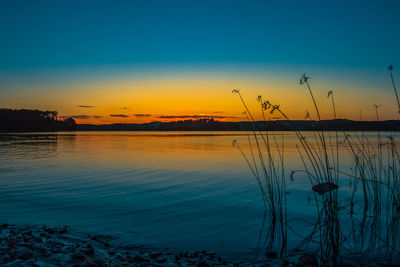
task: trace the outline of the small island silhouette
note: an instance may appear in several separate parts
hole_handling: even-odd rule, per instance
[[[71,118],[61,119],[63,118],[58,118],[58,111],[46,111],[34,110],[22,109],[18,110],[14,109],[0,109],[0,132],[33,132],[56,131],[73,131],[77,129],[77,126],[75,120]]]

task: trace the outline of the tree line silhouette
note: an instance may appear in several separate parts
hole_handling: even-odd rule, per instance
[[[214,118],[203,118],[205,119],[191,120],[175,121],[162,123],[158,126],[158,130],[165,131],[177,131],[175,130],[184,131],[236,131],[240,130],[240,125],[236,123],[230,122],[225,122],[214,120]]]
[[[27,132],[50,131],[67,131],[76,130],[77,126],[75,120],[71,118],[61,119],[63,118],[58,118],[58,111],[45,111],[35,110],[19,109],[21,110],[13,109],[0,109],[0,132]]]
[[[342,119],[316,121],[306,120],[290,121],[292,122],[281,121],[229,122],[218,121],[211,118],[207,118],[195,120],[187,120],[167,122],[155,122],[140,124],[119,123],[117,124],[97,125],[83,124],[77,125],[74,119],[70,118],[59,118],[57,111],[45,111],[21,109],[0,109],[0,132],[27,132],[50,131],[72,131],[76,130],[87,131],[250,131],[254,128],[260,130],[268,129],[272,131],[291,131],[295,130],[302,131],[313,131],[318,130],[320,126],[327,131],[400,131],[400,121],[396,120],[384,121],[354,121]]]

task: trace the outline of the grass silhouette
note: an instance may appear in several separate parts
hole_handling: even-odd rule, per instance
[[[328,132],[323,129],[318,104],[314,96],[307,74],[300,76],[300,85],[305,85],[312,101],[319,126],[311,138],[292,127],[299,143],[296,147],[303,169],[291,170],[289,176],[284,164],[284,138],[279,139],[266,128],[262,129],[258,127],[252,114],[238,89],[233,90],[239,97],[245,109],[244,113],[249,121],[253,123],[253,131],[248,135],[249,155],[245,153],[238,142],[234,141],[247,163],[259,186],[265,208],[265,228],[269,230],[263,236],[267,251],[279,247],[281,257],[293,254],[293,251],[288,251],[288,232],[298,235],[292,224],[293,220],[288,220],[286,193],[286,178],[293,180],[297,174],[308,177],[314,197],[316,219],[311,230],[296,247],[295,251],[307,251],[310,246],[314,248],[321,261],[335,265],[340,262],[342,254],[366,255],[370,253],[377,255],[384,255],[384,259],[389,261],[394,257],[400,257],[398,238],[400,210],[400,156],[397,146],[395,132],[383,138],[380,132],[376,132],[376,138],[361,132],[361,134],[349,134],[345,132]],[[277,113],[290,123],[290,118],[281,110],[280,106],[258,96],[256,100],[260,103],[263,120],[266,122],[265,112]],[[341,170],[341,157],[351,158],[352,162],[350,170]],[[346,200],[338,197],[347,182],[351,193],[350,199]],[[332,89],[327,96],[332,99],[333,118],[337,119],[334,95]],[[393,66],[389,66],[389,70],[400,112],[400,105],[392,73]],[[377,120],[379,120],[379,105],[374,105]],[[344,147],[345,155],[339,153],[339,147]],[[347,222],[352,227],[342,227],[342,222]],[[306,112],[306,119],[311,119],[310,113]]]

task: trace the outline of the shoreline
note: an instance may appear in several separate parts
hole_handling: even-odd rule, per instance
[[[256,267],[267,266],[331,266],[331,264],[321,264],[316,255],[312,253],[302,252],[295,257],[285,258],[279,258],[275,255],[252,261],[248,260],[223,256],[215,252],[202,250],[178,251],[170,249],[160,249],[150,248],[139,245],[115,245],[112,241],[115,237],[108,235],[81,233],[67,226],[61,227],[56,227],[44,225],[14,225],[5,223],[0,225],[0,266],[47,266],[128,266],[152,266],[156,267],[167,266],[197,266],[201,267],[210,266],[252,266]],[[357,263],[356,257],[348,263],[341,263],[336,266],[399,266],[399,265],[382,262]]]
[[[0,265],[3,266],[265,266],[266,261],[253,262],[230,258],[220,255],[215,252],[207,251],[183,251],[179,252],[169,249],[155,249],[143,247],[139,245],[132,245],[128,246],[120,245],[114,245],[112,241],[115,237],[107,235],[96,235],[78,232],[72,229],[67,226],[61,227],[29,225],[14,225],[13,224],[0,224]],[[269,264],[273,263],[269,260]]]
[[[32,266],[36,267],[63,266],[85,266],[90,267],[101,266],[152,266],[156,267],[167,266],[196,266],[200,267],[213,266],[252,266],[256,267],[267,266],[293,266],[297,267],[308,266],[331,266],[331,264],[322,264],[314,253],[300,252],[296,257],[280,258],[276,255],[253,260],[223,256],[215,252],[202,250],[177,251],[172,249],[162,249],[150,248],[139,245],[116,245],[112,242],[116,237],[109,235],[81,233],[67,226],[57,227],[42,225],[16,225],[4,223],[0,225],[0,266]],[[355,257],[348,263],[341,263],[336,266],[400,266],[386,262],[378,262],[358,263]]]

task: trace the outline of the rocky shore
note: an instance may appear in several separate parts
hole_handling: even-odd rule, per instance
[[[314,254],[305,253],[292,262],[286,259],[279,259],[272,255],[262,260],[249,261],[224,257],[214,252],[206,251],[194,251],[176,252],[166,249],[156,250],[138,246],[122,246],[113,244],[111,236],[86,234],[75,231],[67,227],[59,227],[24,225],[19,225],[0,224],[0,266],[91,266],[171,266],[257,266],[320,266],[317,258]],[[400,266],[391,264],[374,264],[368,266]],[[359,264],[340,264],[340,266],[359,266]]]
[[[93,235],[80,233],[65,227],[60,228],[47,226],[17,225],[2,224],[0,227],[0,266],[265,266],[264,263],[251,263],[219,256],[217,253],[205,251],[189,251],[176,253],[168,250],[155,250],[137,246],[119,246],[113,245],[112,237],[103,235]]]

